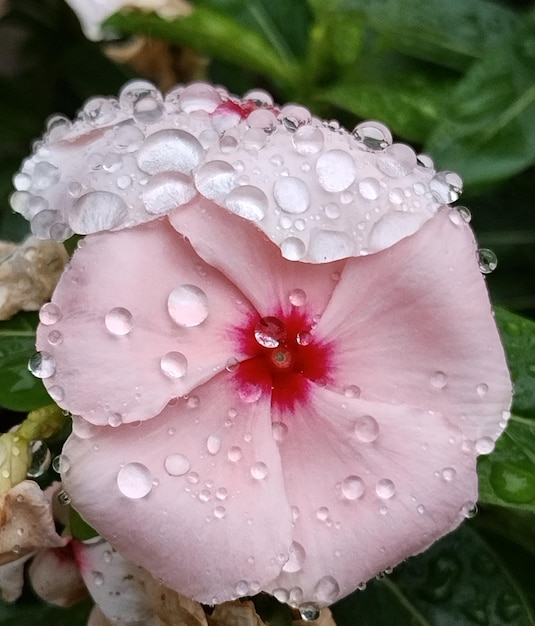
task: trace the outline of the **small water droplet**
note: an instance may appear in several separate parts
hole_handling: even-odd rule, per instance
[[[268,208],[268,200],[264,192],[260,189],[256,187],[248,185],[243,185],[233,190],[226,196],[225,205],[228,210],[242,217],[251,221],[258,221],[262,220]]]
[[[449,204],[456,201],[462,193],[463,185],[462,179],[456,173],[448,171],[443,171],[435,174],[429,183],[429,188],[434,199],[438,202],[444,204]]]
[[[71,499],[69,495],[65,490],[61,490],[57,495],[56,498],[59,504],[63,506],[67,506],[71,503]]]
[[[356,436],[358,440],[364,443],[371,443],[375,441],[379,435],[379,425],[376,419],[373,416],[365,415],[358,418],[355,423],[354,430]]]
[[[443,469],[441,473],[442,477],[446,482],[450,482],[454,480],[456,476],[457,473],[455,469],[451,467],[447,467]]]
[[[208,452],[212,455],[216,455],[220,451],[221,447],[221,437],[216,434],[210,434],[207,439],[206,445]]]
[[[289,176],[277,178],[273,188],[273,193],[275,200],[280,208],[287,213],[294,214],[304,213],[309,208],[310,202],[310,193],[308,187],[304,181],[298,178]]]
[[[344,498],[351,501],[355,500],[359,498],[364,494],[365,490],[365,485],[363,480],[358,476],[349,476],[343,480],[341,484],[341,492]]]
[[[495,444],[494,440],[489,437],[480,437],[475,442],[475,449],[477,454],[484,455],[490,454],[494,450]]]
[[[184,377],[187,373],[188,363],[186,358],[181,352],[169,352],[162,357],[160,363],[160,367],[163,374],[170,379],[175,379]]]
[[[446,386],[447,382],[447,375],[441,371],[437,371],[432,374],[431,379],[431,384],[434,388],[438,389],[442,389]]]
[[[477,252],[478,258],[478,262],[479,268],[482,274],[489,274],[495,270],[498,264],[498,260],[495,254],[492,250],[484,248],[480,248]]]
[[[92,574],[93,583],[97,586],[102,586],[104,582],[104,576],[101,572],[97,571],[93,571]]]
[[[376,200],[381,193],[381,188],[379,183],[377,179],[370,177],[364,179],[359,182],[358,187],[359,192],[362,197],[368,200]]]
[[[289,573],[297,572],[301,570],[306,559],[306,552],[303,546],[299,543],[294,541],[291,545],[289,551],[288,555],[288,559],[282,567],[282,571]]]
[[[334,577],[330,576],[323,576],[318,582],[315,587],[314,593],[320,602],[329,604],[333,603],[340,593],[340,588],[338,583]]]
[[[143,464],[136,462],[131,462],[123,466],[119,471],[117,475],[117,484],[120,492],[126,497],[132,499],[139,499],[144,497],[149,494],[153,487],[151,474],[148,468]]]
[[[208,316],[208,299],[204,291],[195,285],[187,284],[183,284],[173,290],[169,296],[167,303],[168,311],[172,319],[180,326],[189,328],[199,326]]]
[[[44,441],[38,440],[33,440],[29,442],[29,453],[30,457],[29,462],[29,466],[27,472],[27,476],[30,478],[36,478],[43,475],[46,472],[50,465],[51,459],[51,453]]]
[[[418,514],[422,515],[425,514],[426,510],[425,506],[421,504],[419,506],[418,504],[416,511],[417,509]]]
[[[38,378],[44,379],[49,378],[54,375],[56,368],[55,359],[47,352],[42,351],[36,353],[29,359],[28,368],[31,373]]]
[[[266,464],[262,462],[255,462],[251,467],[251,475],[254,479],[258,480],[262,480],[266,478],[268,474],[268,469]]]
[[[48,302],[42,306],[39,312],[39,318],[41,323],[45,325],[51,325],[57,323],[61,318],[61,311],[58,305],[52,302]]]
[[[485,397],[488,393],[489,389],[488,385],[484,383],[481,383],[477,385],[476,389],[477,395],[481,398]]]
[[[328,519],[329,515],[329,509],[326,507],[320,507],[316,512],[316,518],[320,521],[325,521]]]
[[[289,260],[296,261],[301,259],[305,256],[306,252],[306,247],[304,242],[300,238],[296,237],[288,237],[282,241],[280,245],[281,251],[283,257]]]
[[[361,388],[356,385],[350,385],[344,388],[344,395],[349,398],[359,398],[361,394]]]
[[[345,190],[354,182],[356,175],[356,167],[352,157],[347,152],[335,149],[323,152],[316,162],[316,173],[320,186],[328,192],[340,192]]]
[[[164,468],[167,473],[171,476],[181,476],[186,474],[190,469],[190,463],[189,459],[185,456],[181,454],[176,453],[166,456],[164,463]]]
[[[62,333],[56,330],[52,330],[48,335],[47,338],[50,345],[60,345],[63,341],[63,337]]]
[[[133,317],[131,313],[128,309],[121,307],[117,307],[110,310],[105,317],[105,326],[110,333],[117,336],[123,336],[129,334],[133,327]]]
[[[166,129],[155,132],[147,138],[137,153],[137,162],[140,169],[147,173],[152,175],[164,172],[179,172],[183,174],[190,174],[199,164],[204,156],[204,149],[197,139],[191,134],[183,130],[173,129]]]
[[[53,459],[52,466],[53,470],[59,474],[64,474],[70,469],[71,465],[70,460],[68,456],[64,454],[60,454]]]
[[[286,424],[282,422],[272,422],[272,431],[274,439],[279,442],[283,441],[287,437],[288,433],[288,428]]]
[[[317,620],[320,616],[320,609],[313,603],[304,603],[299,606],[299,610],[300,614],[302,620],[306,622],[311,622]]]
[[[223,519],[226,515],[226,508],[220,505],[215,507],[214,512],[214,516],[218,519]]]
[[[260,319],[255,326],[254,335],[257,342],[262,346],[268,348],[276,348],[283,342],[287,335],[286,327],[282,321],[275,317],[269,316]]]
[[[289,593],[287,589],[280,587],[273,589],[272,594],[280,603],[285,604],[288,602],[289,598]]]
[[[380,479],[376,485],[376,493],[378,497],[384,499],[388,499],[394,496],[395,492],[395,486],[392,480],[388,479]]]
[[[469,519],[473,518],[477,514],[478,510],[476,502],[468,501],[461,506],[461,512],[464,516],[465,518]]]
[[[65,394],[64,390],[61,386],[55,385],[52,386],[48,388],[48,392],[50,396],[56,403],[60,403],[64,400]]]
[[[220,200],[226,196],[234,189],[236,182],[236,174],[235,170],[231,165],[224,161],[211,161],[201,166],[194,174],[195,185],[198,191],[205,197],[212,200]]]

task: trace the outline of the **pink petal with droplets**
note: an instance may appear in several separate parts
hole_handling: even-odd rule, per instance
[[[348,261],[336,290],[315,331],[319,336],[338,343],[333,358],[333,375],[335,386],[341,393],[351,386],[358,386],[362,398],[394,404],[405,404],[439,412],[468,438],[475,440],[486,437],[495,440],[504,428],[502,413],[510,408],[511,386],[502,345],[492,314],[486,286],[478,268],[473,232],[464,224],[456,225],[449,220],[447,211],[443,211],[417,233],[380,254]]]
[[[155,222],[113,234],[105,233],[87,237],[74,256],[69,269],[61,278],[52,300],[56,307],[58,321],[52,324],[40,324],[36,345],[47,357],[52,375],[44,379],[48,389],[64,408],[96,424],[112,424],[148,419],[159,413],[171,398],[184,395],[225,367],[227,359],[241,355],[235,353],[236,346],[227,332],[229,327],[243,323],[252,310],[243,296],[222,274],[204,264],[186,240],[164,221]]]
[[[188,400],[181,399],[153,419],[138,426],[123,425],[116,429],[103,427],[95,436],[85,439],[72,435],[63,451],[73,462],[63,477],[64,485],[77,509],[121,554],[147,569],[165,584],[200,601],[211,604],[257,591],[278,574],[291,542],[291,513],[285,494],[283,474],[275,441],[272,435],[268,394],[253,404],[240,401],[231,375],[225,372],[197,389]]]

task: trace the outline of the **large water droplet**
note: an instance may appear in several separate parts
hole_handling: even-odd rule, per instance
[[[152,124],[156,122],[161,118],[164,111],[164,107],[161,98],[156,98],[149,96],[145,96],[134,103],[133,112],[133,116],[136,121],[142,124]]]
[[[160,366],[164,375],[171,379],[176,379],[184,377],[187,373],[188,363],[186,358],[182,353],[175,351],[166,353],[161,359]]]
[[[254,335],[257,342],[262,346],[268,348],[276,348],[286,339],[287,333],[286,327],[282,321],[275,317],[269,316],[260,319],[255,326]]]
[[[109,98],[95,97],[87,101],[84,106],[82,111],[85,122],[95,126],[111,124],[117,116],[118,112],[118,104],[116,100]]]
[[[494,450],[495,444],[494,440],[490,437],[480,437],[475,442],[475,449],[477,454],[484,455],[490,454]]]
[[[299,260],[305,256],[306,252],[306,247],[304,242],[300,239],[296,237],[288,237],[282,241],[281,246],[280,244],[282,256],[287,259],[293,261]]]
[[[391,178],[402,178],[411,172],[415,167],[417,162],[415,153],[409,145],[396,143],[386,148],[382,156],[378,159],[377,164],[378,169]]]
[[[342,481],[341,486],[341,490],[342,496],[348,500],[355,500],[359,498],[364,494],[365,490],[365,484],[362,478],[358,476],[352,475],[354,476],[349,476]]]
[[[298,307],[302,306],[307,302],[307,297],[305,291],[301,289],[295,289],[290,292],[288,297],[290,302],[293,306]]]
[[[320,602],[331,604],[338,596],[340,592],[340,588],[338,582],[331,576],[323,576],[318,582],[315,588],[314,593]]]
[[[457,473],[455,469],[451,467],[444,467],[441,473],[442,477],[446,482],[450,482],[454,480],[456,476]]]
[[[379,424],[373,416],[365,415],[360,417],[356,420],[354,429],[356,437],[362,442],[367,443],[371,443],[375,441],[379,434]]]
[[[190,463],[189,459],[185,456],[177,453],[169,455],[165,458],[164,464],[164,468],[167,473],[171,476],[181,476],[186,474],[190,469]]]
[[[394,496],[395,492],[395,486],[392,480],[388,479],[380,479],[376,485],[376,493],[378,497],[384,499],[388,499]]]
[[[133,462],[125,465],[120,469],[117,475],[117,484],[120,492],[126,497],[132,499],[139,499],[145,497],[152,489],[153,485],[151,473],[145,465],[137,462]]]
[[[228,210],[242,217],[251,221],[258,221],[262,220],[268,208],[268,200],[264,192],[260,189],[256,187],[248,185],[244,185],[235,189],[228,194],[225,200],[225,205]]]
[[[324,139],[323,132],[319,128],[311,126],[300,126],[292,136],[292,142],[297,152],[302,155],[314,155],[318,153],[322,150],[324,143]]]
[[[216,434],[210,434],[207,439],[206,445],[208,452],[212,455],[216,455],[220,451],[221,447],[221,437]]]
[[[324,263],[348,257],[353,253],[353,249],[354,243],[351,236],[346,232],[326,230],[317,230],[312,235],[309,249],[309,253],[312,260],[319,263]]]
[[[254,479],[258,480],[262,480],[266,478],[268,474],[268,469],[266,464],[262,462],[255,462],[251,467],[251,475]]]
[[[54,375],[56,368],[55,360],[52,355],[43,351],[34,354],[29,360],[28,364],[28,368],[31,373],[38,378],[45,379]]]
[[[278,178],[275,183],[273,189],[273,195],[279,207],[285,212],[293,214],[299,214],[304,212],[309,208],[310,202],[310,193],[308,187],[304,181],[295,177],[287,176]]]
[[[228,458],[231,462],[238,462],[243,456],[243,452],[241,448],[237,446],[232,446],[229,450],[227,454]]]
[[[174,289],[169,296],[167,304],[169,313],[173,320],[179,325],[185,327],[194,327],[200,325],[208,317],[208,299],[204,291],[195,285],[185,284]]]
[[[212,200],[220,200],[229,194],[235,188],[236,173],[233,167],[225,161],[211,161],[203,165],[195,172],[194,179],[197,190],[205,197]]]
[[[330,150],[322,154],[318,159],[316,165],[316,172],[320,186],[328,192],[339,192],[345,190],[354,182],[356,175],[356,167],[354,161],[348,153],[341,150]]]
[[[447,383],[447,376],[444,372],[440,371],[435,371],[431,376],[431,385],[437,389],[441,389],[445,387]]]
[[[119,150],[127,152],[132,152],[138,149],[145,137],[140,128],[132,124],[122,124],[117,130],[114,137],[114,146]]]
[[[166,213],[188,202],[194,197],[196,192],[191,178],[188,176],[179,172],[163,172],[152,177],[144,188],[142,194],[142,198],[144,206],[147,212],[153,215],[158,215]]]
[[[313,603],[309,602],[308,603],[304,603],[299,606],[299,610],[302,621],[309,622],[316,621],[320,616],[320,608]]]
[[[360,123],[360,124],[355,127],[352,133],[360,146],[369,151],[375,152],[383,150],[392,143],[392,135],[389,129],[384,125],[378,122],[371,120]]]
[[[38,440],[29,441],[29,466],[27,472],[27,476],[30,478],[36,478],[41,476],[46,472],[50,465],[51,461],[51,453],[44,441]]]
[[[482,274],[489,274],[495,270],[498,264],[498,260],[496,255],[492,250],[484,248],[480,248],[477,252],[478,256],[478,262],[479,268]]]
[[[443,171],[435,174],[435,176],[429,181],[429,188],[435,200],[443,204],[449,204],[456,201],[461,195],[463,187],[463,183],[461,178],[456,173],[448,171]]]
[[[48,302],[42,306],[39,312],[39,319],[42,324],[47,325],[51,325],[57,323],[61,318],[61,311],[58,305],[52,302]]]
[[[288,429],[287,425],[282,422],[272,422],[272,431],[274,439],[279,442],[284,440],[288,433]]]
[[[106,191],[93,191],[83,195],[74,202],[71,209],[68,214],[69,223],[74,232],[80,234],[89,234],[112,229],[120,225],[127,215],[128,211],[126,204],[122,198],[116,194]]]
[[[131,332],[133,325],[133,317],[131,313],[128,309],[121,307],[117,307],[110,310],[105,317],[105,325],[107,329],[112,335],[123,336]]]
[[[182,130],[169,129],[158,131],[147,138],[139,150],[137,156],[137,162],[140,169],[150,174],[173,171],[188,174],[199,164],[204,154],[204,149],[197,139],[193,135]]]
[[[289,551],[289,557],[282,567],[282,571],[290,573],[296,572],[301,570],[305,561],[306,557],[306,552],[303,546],[299,543],[294,541],[291,545]]]

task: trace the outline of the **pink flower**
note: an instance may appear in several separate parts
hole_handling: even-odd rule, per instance
[[[407,145],[393,144],[386,128],[376,123],[362,123],[353,134],[320,122],[299,106],[277,108],[261,93],[242,102],[207,86],[195,85],[164,101],[155,92],[114,107],[115,117],[92,131],[78,120],[63,138],[51,137],[24,166],[15,205],[28,207],[44,194],[35,173],[45,155],[58,174],[46,190],[55,206],[49,231],[59,222],[89,232],[42,313],[37,342],[42,357],[34,367],[60,405],[73,413],[73,434],[65,446],[64,484],[76,508],[120,553],[181,593],[209,604],[266,590],[282,601],[308,610],[334,602],[379,572],[426,548],[470,515],[477,499],[476,455],[489,452],[506,423],[512,387],[478,263],[474,238],[461,210],[441,206],[458,198],[461,181],[449,172],[436,173],[427,157],[418,158]],[[139,144],[130,152],[105,153],[124,129],[140,129]],[[159,106],[157,116],[136,121],[135,109]],[[109,221],[110,209],[102,194],[120,211]],[[121,190],[118,181],[128,175],[131,184]],[[118,155],[120,168],[106,167]],[[76,184],[76,198],[65,193]]]

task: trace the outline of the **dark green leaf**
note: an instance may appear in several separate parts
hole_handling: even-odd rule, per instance
[[[481,184],[503,179],[523,170],[535,162],[535,16],[523,22],[495,46],[487,51],[483,58],[474,64],[452,93],[448,103],[447,113],[430,138],[427,150],[432,154],[440,167],[460,172],[466,184]]]
[[[88,599],[69,608],[62,608],[46,604],[33,599],[30,601],[19,601],[12,604],[8,604],[0,600],[0,626],[86,626],[88,617],[92,604]]]
[[[98,534],[80,515],[75,509],[71,508],[70,510],[69,523],[69,531],[71,536],[76,539],[82,541],[96,537]]]
[[[500,40],[503,35],[511,31],[518,18],[514,12],[496,3],[485,0],[412,0],[338,0],[338,2],[325,3],[332,11],[335,7],[340,12],[354,13],[365,18],[370,26],[383,37],[392,48],[418,58],[463,71],[471,60],[479,57],[486,48]],[[310,0],[318,14],[323,15],[323,0]]]
[[[356,592],[333,607],[333,612],[337,626],[353,626],[358,623],[372,626],[474,626],[474,624],[498,626],[535,626],[535,612],[520,586],[499,557],[481,538],[477,533],[465,524],[456,531],[436,543],[424,553],[410,559],[382,580],[372,582],[364,592]]]
[[[51,401],[41,381],[33,376],[28,370],[28,360],[35,352],[35,331],[37,324],[37,315],[29,313],[19,313],[10,320],[0,322],[0,405],[15,411],[28,411],[50,403]]]

